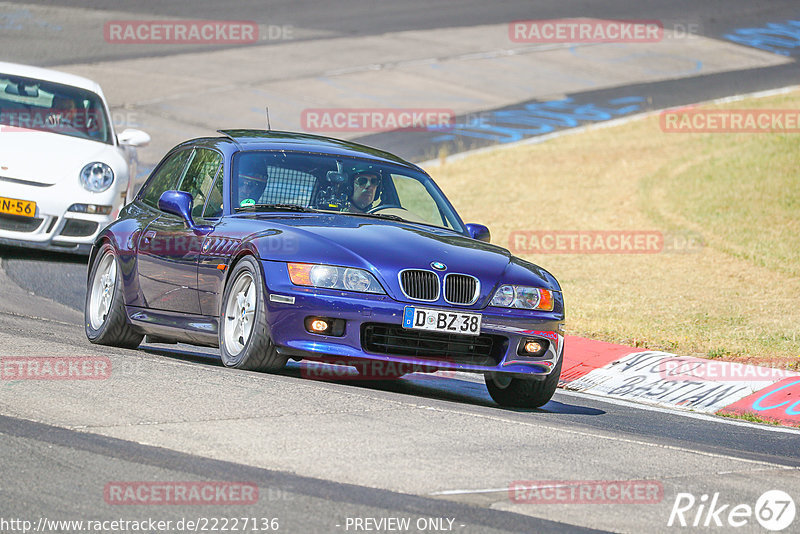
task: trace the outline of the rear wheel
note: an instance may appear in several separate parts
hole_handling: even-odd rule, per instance
[[[549,402],[554,394],[557,387],[561,372],[563,356],[553,370],[544,380],[539,380],[520,378],[502,373],[487,373],[484,378],[489,393],[493,400],[504,407],[537,408],[542,406]]]
[[[100,249],[91,268],[91,273],[89,277],[85,305],[85,331],[90,343],[128,348],[137,348],[144,336],[136,332],[128,322],[124,307],[122,281],[118,273],[119,269],[117,259],[112,246],[106,243]]]
[[[222,361],[225,366],[240,369],[267,371],[275,371],[284,367],[288,358],[280,355],[272,343],[269,333],[264,296],[266,292],[261,272],[256,260],[251,256],[246,256],[237,263],[230,276],[223,295],[220,319],[219,342]]]

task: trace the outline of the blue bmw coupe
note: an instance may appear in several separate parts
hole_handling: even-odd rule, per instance
[[[562,366],[564,307],[560,285],[549,272],[489,243],[489,229],[479,224],[465,224],[434,181],[419,167],[387,152],[341,140],[296,133],[255,130],[225,130],[220,137],[194,139],[178,145],[162,159],[136,197],[98,237],[90,255],[84,330],[92,343],[136,348],[146,335],[151,343],[185,343],[218,347],[225,367],[276,372],[291,359],[343,363],[362,370],[382,368],[395,378],[407,372],[444,370],[483,373],[490,396],[500,405],[533,408],[549,402],[557,386]]]

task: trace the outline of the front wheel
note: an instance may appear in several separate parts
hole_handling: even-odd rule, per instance
[[[485,373],[485,382],[489,393],[493,400],[503,407],[534,408],[541,407],[551,400],[558,385],[561,372],[563,355],[552,371],[544,380],[536,380],[514,377],[501,373]]]
[[[144,336],[136,332],[128,322],[124,307],[122,281],[118,273],[118,262],[112,246],[106,243],[102,245],[91,267],[87,290],[85,305],[85,332],[90,342],[96,344],[114,346],[126,348],[137,348]]]
[[[276,371],[284,367],[288,359],[278,353],[270,338],[265,307],[265,288],[258,262],[251,256],[246,256],[237,263],[229,278],[224,291],[220,318],[219,341],[222,362],[227,367],[242,369],[264,371]]]

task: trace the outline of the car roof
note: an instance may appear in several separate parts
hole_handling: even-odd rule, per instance
[[[99,84],[87,78],[55,70],[14,63],[4,62],[0,62],[0,73],[67,85],[91,91],[102,96],[102,91]]]
[[[418,166],[386,151],[356,143],[339,139],[303,133],[268,130],[238,129],[236,130],[219,130],[217,131],[235,143],[240,150],[281,150],[319,153],[376,159],[402,165],[419,171],[423,171]]]

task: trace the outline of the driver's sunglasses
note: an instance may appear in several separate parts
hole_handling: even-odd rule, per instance
[[[377,176],[372,176],[374,177],[369,178],[365,176],[357,176],[354,181],[355,185],[364,188],[372,186],[379,186],[381,183],[381,178]]]

